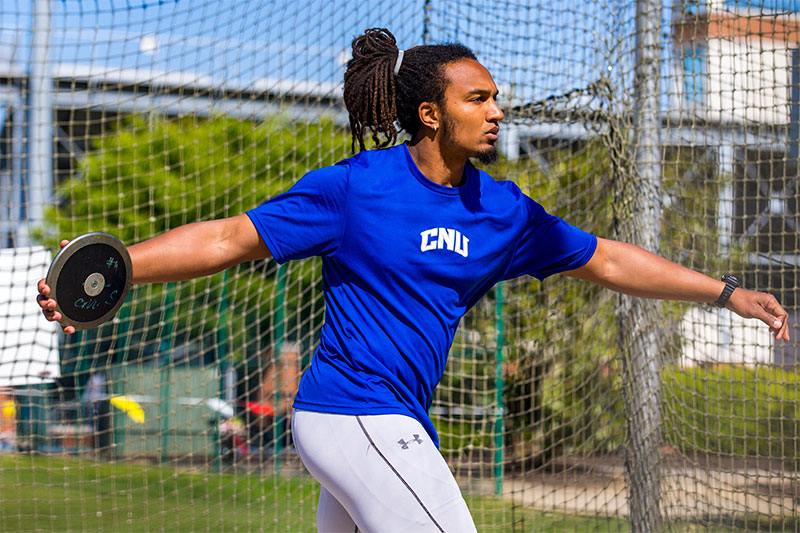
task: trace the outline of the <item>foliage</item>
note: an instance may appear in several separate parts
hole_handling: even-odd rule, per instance
[[[80,162],[80,171],[58,185],[59,204],[47,214],[58,235],[49,244],[55,247],[57,240],[92,231],[107,231],[130,245],[184,224],[240,214],[282,191],[310,169],[332,164],[347,156],[348,135],[326,118],[314,123],[296,123],[279,116],[260,123],[223,117],[167,119],[158,116],[122,119],[117,128],[97,139],[92,150]],[[131,357],[147,357],[149,353],[164,351],[164,338],[175,344],[186,343],[193,350],[219,349],[217,333],[226,324],[231,345],[251,353],[265,350],[272,328],[270,308],[275,305],[275,262],[269,261],[242,265],[226,273],[188,282],[135,288],[130,309],[120,314],[131,319],[117,328],[128,336],[128,345],[142,347]],[[318,297],[318,277],[303,264],[290,267],[285,306],[290,306],[300,298]],[[296,313],[287,314],[286,330],[312,329],[319,320],[321,305],[301,305]],[[93,345],[95,351],[109,350],[114,325],[107,325],[88,334],[99,341]],[[229,313],[220,313],[221,306],[229,308]]]
[[[720,254],[720,192],[725,182],[730,180],[732,176],[719,174],[714,154],[707,149],[680,146],[665,150],[662,168],[664,200],[661,233],[661,251],[664,256],[687,267],[716,276],[731,270],[740,271],[746,261],[746,252],[735,239],[727,245],[727,253]]]
[[[541,282],[531,278],[515,280],[505,284],[509,320],[508,353],[509,367],[518,371],[507,376],[508,428],[521,443],[509,438],[512,449],[524,443],[538,451],[538,460],[545,462],[560,454],[585,451],[603,452],[613,450],[621,444],[623,420],[617,354],[617,327],[613,295],[606,289],[556,275]],[[612,171],[607,150],[597,141],[581,145],[568,146],[548,153],[548,165],[540,164],[522,172],[509,168],[509,173],[527,194],[541,203],[550,212],[583,229],[603,237],[613,237],[611,195]]]
[[[670,367],[663,371],[665,412],[665,436],[669,444],[685,452],[706,453],[716,456],[733,456],[742,457],[757,456],[784,460],[789,468],[797,469],[800,465],[800,396],[798,389],[800,377],[795,371],[763,366],[746,367],[732,366],[685,368]]]

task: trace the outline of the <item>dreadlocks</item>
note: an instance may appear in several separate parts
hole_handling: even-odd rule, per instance
[[[444,66],[461,59],[476,59],[471,50],[461,44],[447,44],[418,46],[405,51],[399,72],[395,75],[394,71],[399,53],[395,38],[386,28],[372,28],[352,41],[352,58],[348,63],[344,78],[344,102],[349,114],[353,152],[357,142],[360,150],[365,150],[364,134],[366,129],[372,130],[371,138],[379,148],[395,144],[398,132],[395,121],[399,123],[401,128],[413,136],[422,127],[417,111],[421,102],[430,102],[442,105],[447,84]],[[384,135],[384,140],[380,141],[380,134]]]

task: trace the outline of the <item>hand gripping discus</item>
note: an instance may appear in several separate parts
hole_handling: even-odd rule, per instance
[[[119,239],[107,233],[94,232],[82,235],[69,242],[55,257],[49,268],[46,278],[46,284],[51,288],[50,297],[57,302],[56,310],[62,314],[61,325],[71,325],[77,330],[84,330],[100,325],[114,316],[124,302],[131,285],[132,273],[131,261],[127,249]]]

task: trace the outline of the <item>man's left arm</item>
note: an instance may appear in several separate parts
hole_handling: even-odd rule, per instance
[[[585,280],[622,293],[645,298],[711,303],[717,300],[725,287],[725,283],[681,266],[633,245],[617,241],[598,238],[597,248],[591,259],[580,268],[563,273],[568,276]],[[777,340],[790,340],[788,330],[788,314],[773,295],[740,288],[733,291],[725,307],[745,318],[756,318],[767,324]]]

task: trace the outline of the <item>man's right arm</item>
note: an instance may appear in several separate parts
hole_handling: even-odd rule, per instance
[[[154,283],[187,280],[213,274],[246,261],[269,258],[271,255],[247,214],[242,214],[230,218],[187,224],[140,243],[128,247],[131,258],[133,283]]]
[[[248,216],[243,214],[228,218],[187,224],[145,241],[128,247],[132,265],[132,282],[137,283],[154,283],[187,280],[213,274],[246,261],[268,258],[272,255]],[[37,299],[47,320],[58,321],[63,317],[55,310],[56,302],[49,298],[50,290],[43,279],[38,282],[39,295]],[[71,333],[75,331],[72,326],[65,326],[64,333]],[[62,241],[62,248],[69,241]]]

